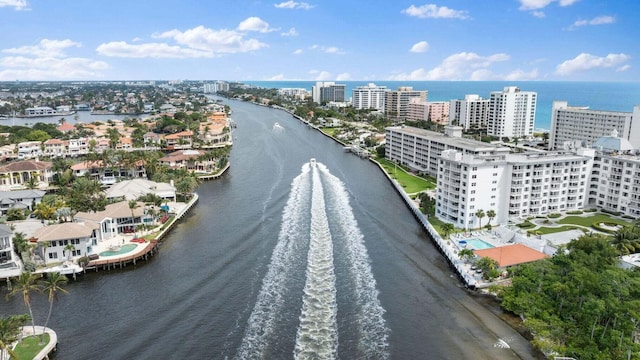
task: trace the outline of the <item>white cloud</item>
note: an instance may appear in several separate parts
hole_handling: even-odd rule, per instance
[[[583,26],[598,25],[602,25],[615,23],[616,19],[614,17],[610,16],[598,16],[590,20],[578,20],[573,23],[570,27],[570,29],[572,29]]]
[[[287,37],[291,37],[298,36],[298,33],[296,29],[292,27],[286,32],[282,32],[281,35]]]
[[[334,46],[330,46],[312,45],[309,49],[316,50],[329,54],[345,54],[345,51],[338,48]]]
[[[246,39],[244,34],[236,31],[227,29],[215,30],[201,26],[182,32],[176,29],[152,36],[156,38],[169,38],[175,40],[178,44],[187,46],[192,49],[207,51],[214,53],[233,53],[253,51],[268,46],[254,39]]]
[[[64,80],[94,78],[102,77],[102,71],[110,67],[106,62],[80,57],[68,57],[65,50],[81,46],[81,44],[70,39],[58,40],[43,39],[36,45],[30,45],[6,49],[1,52],[17,56],[8,56],[0,58],[0,80],[42,80],[47,79]]]
[[[291,0],[288,1],[279,3],[273,5],[277,8],[290,9],[299,9],[308,10],[314,7],[316,7],[315,6],[305,2],[298,2]]]
[[[64,56],[64,50],[71,47],[79,47],[82,45],[69,39],[61,40],[56,40],[42,39],[37,45],[29,46],[24,46],[16,48],[3,49],[2,52],[20,55],[26,55],[40,57],[59,57]]]
[[[539,78],[539,74],[537,69],[534,69],[528,72],[518,69],[516,69],[505,76],[504,75],[503,80],[510,81],[519,81],[534,80]]]
[[[26,0],[0,0],[0,8],[5,7],[12,7],[16,9],[14,10],[29,10],[29,6]]]
[[[627,64],[624,65],[616,69],[616,72],[622,72],[626,71],[631,68],[631,65]]]
[[[139,58],[202,58],[213,57],[216,55],[213,52],[171,45],[164,43],[154,43],[132,44],[122,41],[106,43],[99,45],[96,50],[101,55],[112,57]]]
[[[292,54],[297,55],[299,55],[303,53],[303,50],[301,49],[296,49],[296,50],[292,52]]]
[[[531,14],[535,17],[540,18],[544,18],[546,16],[544,12],[542,11],[532,11]]]
[[[138,37],[134,37],[132,40],[132,42],[139,42],[143,40],[142,38]]]
[[[428,71],[422,68],[415,70],[410,73],[401,73],[393,75],[390,80],[466,80],[481,76],[486,77],[488,73],[479,70],[486,69],[494,63],[509,60],[509,55],[503,53],[499,53],[488,56],[481,56],[475,53],[469,52],[464,52],[451,55],[443,60],[441,64],[434,68]]]
[[[208,58],[215,57],[225,54],[241,53],[255,51],[269,46],[255,39],[247,38],[245,33],[234,30],[220,29],[219,31],[201,26],[197,27],[183,31],[175,29],[156,34],[152,34],[152,38],[173,40],[175,44],[164,42],[159,42],[132,44],[122,41],[116,41],[100,44],[96,50],[102,55],[114,57],[139,58]],[[254,26],[254,29],[268,29],[268,24],[261,27],[260,22],[250,21],[244,25],[245,29]]]
[[[276,30],[270,28],[268,23],[264,21],[258,17],[249,17],[241,22],[238,26],[238,30],[243,31],[253,31],[265,33],[270,32]]]
[[[401,12],[410,16],[421,18],[450,18],[465,19],[469,18],[467,11],[461,10],[456,10],[449,8],[445,6],[438,6],[434,4],[427,4],[419,6],[412,5],[408,8],[401,11]]]
[[[332,80],[333,78],[331,73],[326,71],[324,71],[312,70],[308,73],[314,76],[314,80],[319,81],[325,81]]]
[[[267,79],[270,81],[278,81],[285,80],[285,78],[284,74],[280,73],[280,74],[275,75]]]
[[[545,18],[545,13],[539,9],[543,9],[552,3],[556,2],[562,7],[570,6],[580,0],[519,0],[520,4],[519,10],[526,11],[531,11],[532,16],[539,18]]]
[[[603,58],[586,53],[581,53],[573,59],[567,60],[557,66],[556,73],[560,75],[569,75],[578,72],[590,70],[596,68],[609,68],[620,65],[630,59],[630,56],[622,53],[618,54],[609,54]]]
[[[336,81],[346,81],[351,80],[351,75],[349,73],[345,72],[345,73],[338,74],[336,78]]]
[[[77,79],[98,78],[102,76],[102,70],[108,69],[109,65],[105,62],[85,58],[71,57],[67,58],[45,57],[41,57],[31,58],[23,56],[0,58],[0,80],[7,81],[12,81],[19,79],[24,81],[33,80],[53,79],[64,80]]]
[[[429,44],[425,41],[421,41],[415,44],[414,44],[410,50],[410,52],[417,53],[422,53],[427,52],[429,48]]]

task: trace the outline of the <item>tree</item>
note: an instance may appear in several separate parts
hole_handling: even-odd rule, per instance
[[[486,216],[487,216],[489,220],[489,224],[490,224],[492,220],[496,217],[496,213],[495,211],[491,209],[486,212]]]
[[[18,359],[17,357],[9,345],[19,339],[20,332],[20,327],[29,321],[29,315],[25,314],[21,315],[13,315],[5,317],[0,317],[0,360],[4,360],[4,355],[5,351],[9,353],[10,358]]]
[[[47,317],[44,326],[46,328],[48,324],[52,310],[54,299],[57,303],[59,293],[68,294],[68,291],[61,287],[66,284],[68,280],[66,276],[62,275],[58,272],[49,272],[42,284],[42,290],[47,293],[48,300],[49,304],[49,309]],[[44,330],[43,332],[41,342],[44,342]]]
[[[35,328],[35,324],[31,307],[31,294],[34,292],[40,292],[40,287],[37,283],[37,278],[38,276],[28,271],[24,271],[19,277],[17,282],[11,291],[7,296],[10,297],[14,296],[17,294],[22,294],[24,303],[28,309],[32,324],[33,329],[33,333],[36,334]]]
[[[186,176],[176,183],[176,190],[181,194],[187,199],[189,194],[190,194],[194,191],[197,186],[197,180],[192,176]]]
[[[441,229],[443,233],[443,237],[447,239],[448,239],[452,231],[453,233],[454,228],[453,224],[447,223],[445,223],[441,225]]]
[[[131,221],[132,225],[135,223],[134,218],[134,210],[140,206],[136,200],[129,200],[128,205],[130,209],[131,213]],[[133,235],[136,236],[136,234]]]
[[[66,202],[72,210],[87,212],[95,212],[104,210],[107,203],[106,196],[103,192],[100,184],[97,180],[84,177],[79,177],[72,185],[68,193],[67,201]]]
[[[480,209],[476,211],[475,215],[479,222],[479,228],[482,228],[481,222],[483,217],[485,216],[485,212],[481,209]]]
[[[483,278],[487,280],[492,280],[500,274],[497,271],[498,265],[497,261],[488,257],[483,257],[478,260],[475,264],[478,268],[482,270]]]
[[[68,254],[67,255],[68,260],[71,260],[72,254],[73,251],[77,249],[75,247],[73,244],[69,243],[64,247],[64,251]]]
[[[14,248],[18,254],[22,254],[24,252],[28,250],[28,243],[24,233],[22,232],[15,232],[13,235],[13,240]]]
[[[464,259],[465,263],[468,263],[468,261],[475,257],[475,254],[472,249],[467,248],[463,248],[465,249],[460,250],[458,254],[458,255],[460,259]]]

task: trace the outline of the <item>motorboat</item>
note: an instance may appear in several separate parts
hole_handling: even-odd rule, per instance
[[[316,164],[316,160],[315,158],[311,158],[310,160],[310,164],[311,166],[315,166]]]

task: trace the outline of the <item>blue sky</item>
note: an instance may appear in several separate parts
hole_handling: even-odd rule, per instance
[[[227,80],[499,80],[636,81],[640,78],[640,28],[637,24],[640,0],[445,0],[430,2],[375,0],[318,1],[278,0],[274,1],[162,0],[85,0],[0,0],[0,81],[61,80],[142,80],[146,79]]]

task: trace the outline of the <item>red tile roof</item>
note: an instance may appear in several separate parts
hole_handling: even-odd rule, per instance
[[[475,254],[481,257],[488,257],[498,262],[499,267],[506,267],[520,264],[539,260],[548,257],[546,254],[532,249],[522,244],[516,244],[480,250],[474,250]]]

